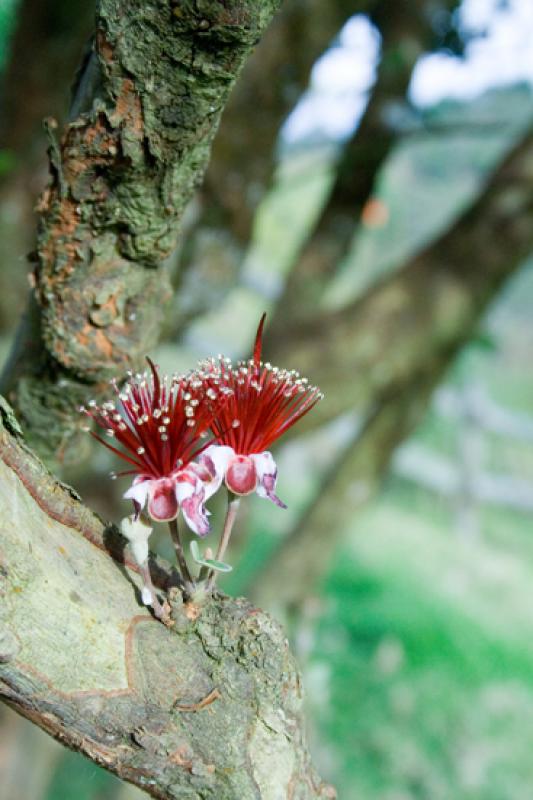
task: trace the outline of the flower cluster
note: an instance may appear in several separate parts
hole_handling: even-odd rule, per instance
[[[201,362],[197,369],[185,375],[160,377],[158,369],[148,358],[149,370],[143,374],[131,375],[122,390],[114,383],[117,401],[98,405],[93,400],[83,411],[104,431],[104,435],[91,431],[95,438],[131,465],[131,469],[119,474],[135,474],[133,483],[124,496],[133,501],[137,515],[146,504],[149,515],[156,521],[170,521],[177,517],[180,508],[190,528],[200,536],[209,531],[205,502],[225,483],[229,491],[239,496],[255,492],[282,507],[286,507],[275,493],[277,474],[276,464],[268,448],[318,402],[323,395],[296,372],[282,369],[261,361],[263,327],[265,319],[264,314],[258,327],[253,355],[250,360],[233,365],[230,359],[221,356]]]
[[[225,483],[230,503],[215,561],[195,556],[197,563],[214,569],[231,568],[221,562],[231,531],[240,497],[254,492],[284,508],[284,503],[276,496],[277,468],[269,447],[321,399],[322,393],[296,372],[278,368],[261,361],[264,314],[258,327],[252,359],[235,363],[221,356],[201,362],[196,369],[185,375],[160,376],[158,368],[148,358],[149,370],[143,374],[131,374],[123,388],[114,385],[117,400],[99,405],[93,400],[82,411],[95,422],[101,432],[90,431],[94,437],[130,465],[121,475],[135,475],[124,497],[133,500],[135,515],[121,527],[140,566],[144,582],[143,596],[162,619],[164,612],[156,597],[149,575],[147,555],[147,540],[151,531],[139,518],[144,507],[153,520],[169,522],[181,571],[189,586],[193,584],[184,556],[176,520],[180,510],[190,528],[201,537],[210,531],[205,502]]]

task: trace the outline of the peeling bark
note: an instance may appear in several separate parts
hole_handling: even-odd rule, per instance
[[[169,296],[168,277],[160,265],[175,246],[180,218],[207,165],[211,143],[228,95],[245,58],[269,22],[279,0],[175,3],[164,0],[100,0],[97,7],[95,47],[80,74],[69,123],[59,138],[53,120],[49,124],[51,183],[40,199],[34,296],[3,381],[32,445],[47,457],[79,458],[76,409],[89,388],[97,394],[107,379],[122,374],[154,346],[161,326],[161,307]]]
[[[334,797],[335,791],[321,782],[310,763],[303,730],[301,680],[280,626],[245,600],[219,595],[201,608],[183,605],[178,590],[171,592],[175,626],[170,629],[155,621],[138,602],[138,574],[122,552],[123,540],[83,506],[71,490],[55,481],[24,445],[10,408],[1,402],[0,445],[0,699],[66,745],[161,800],[277,800],[284,797],[300,800]],[[172,571],[161,566],[157,577],[160,586],[173,584]]]

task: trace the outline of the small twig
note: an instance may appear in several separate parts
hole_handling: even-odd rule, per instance
[[[188,594],[192,594],[194,587],[194,582],[190,573],[185,557],[182,543],[177,520],[173,520],[169,522],[169,528],[176,554],[177,560],[179,565],[184,586]]]
[[[193,704],[181,704],[175,703],[173,708],[177,709],[181,711],[190,712],[196,712],[213,703],[216,699],[220,699],[221,695],[218,688],[214,688],[209,694],[197,703]]]
[[[222,561],[230,539],[232,531],[238,511],[241,498],[228,491],[228,505],[222,534],[219,543],[215,558],[218,561]],[[217,578],[217,574],[215,570],[211,570],[208,578],[207,589],[209,591],[213,589]]]

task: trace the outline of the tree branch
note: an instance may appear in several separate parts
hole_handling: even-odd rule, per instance
[[[160,265],[175,246],[179,219],[205,169],[213,137],[230,90],[245,58],[274,13],[280,0],[183,1],[178,4],[156,0],[98,0],[95,47],[80,76],[70,122],[57,140],[53,122],[49,123],[51,183],[41,199],[33,300],[3,380],[32,445],[46,456],[69,459],[68,445],[79,459],[79,440],[69,441],[76,432],[75,412],[88,387],[97,394],[103,382],[133,366],[156,343],[161,322],[161,305],[169,297],[168,280]]]
[[[2,401],[0,408],[0,504],[2,523],[0,558],[0,698],[57,739],[160,800],[256,800],[283,796],[307,799],[334,797],[334,791],[319,780],[311,765],[303,733],[300,678],[280,626],[246,601],[219,596],[202,608],[183,606],[175,590],[173,604],[175,627],[171,630],[156,622],[138,602],[138,578],[134,566],[123,557],[121,537],[85,508],[71,490],[55,481],[24,445],[10,408]],[[172,574],[160,564],[156,579],[160,586],[172,584]]]
[[[358,126],[342,149],[336,169],[336,176],[325,203],[290,272],[283,292],[276,306],[275,317],[269,329],[282,332],[294,318],[305,319],[315,314],[321,298],[336,269],[348,253],[365,205],[374,191],[378,174],[397,140],[397,133],[390,121],[391,108],[396,104],[404,102],[414,66],[419,57],[431,43],[433,35],[425,0],[394,4],[394,9],[388,2],[376,2],[369,15],[378,24],[382,37],[382,51],[375,85],[371,91],[367,107]]]

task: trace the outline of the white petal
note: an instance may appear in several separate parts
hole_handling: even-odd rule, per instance
[[[250,456],[253,460],[256,468],[259,479],[261,482],[265,475],[270,475],[277,476],[277,466],[272,455],[268,450],[264,452],[259,454],[254,454]]]
[[[210,530],[207,514],[204,504],[205,500],[205,490],[203,482],[193,473],[189,469],[182,472],[182,480],[178,473],[177,480],[176,494],[183,515],[188,525],[194,533],[200,536],[205,536]],[[194,478],[194,484],[190,481]]]
[[[202,482],[200,480],[195,474],[187,470],[188,471],[183,471],[177,474],[176,479],[176,496],[179,504],[196,493]]]
[[[134,559],[140,565],[146,563],[148,556],[148,541],[153,529],[141,518],[136,519],[134,515],[125,518],[121,521],[120,526],[121,533],[129,541]]]

